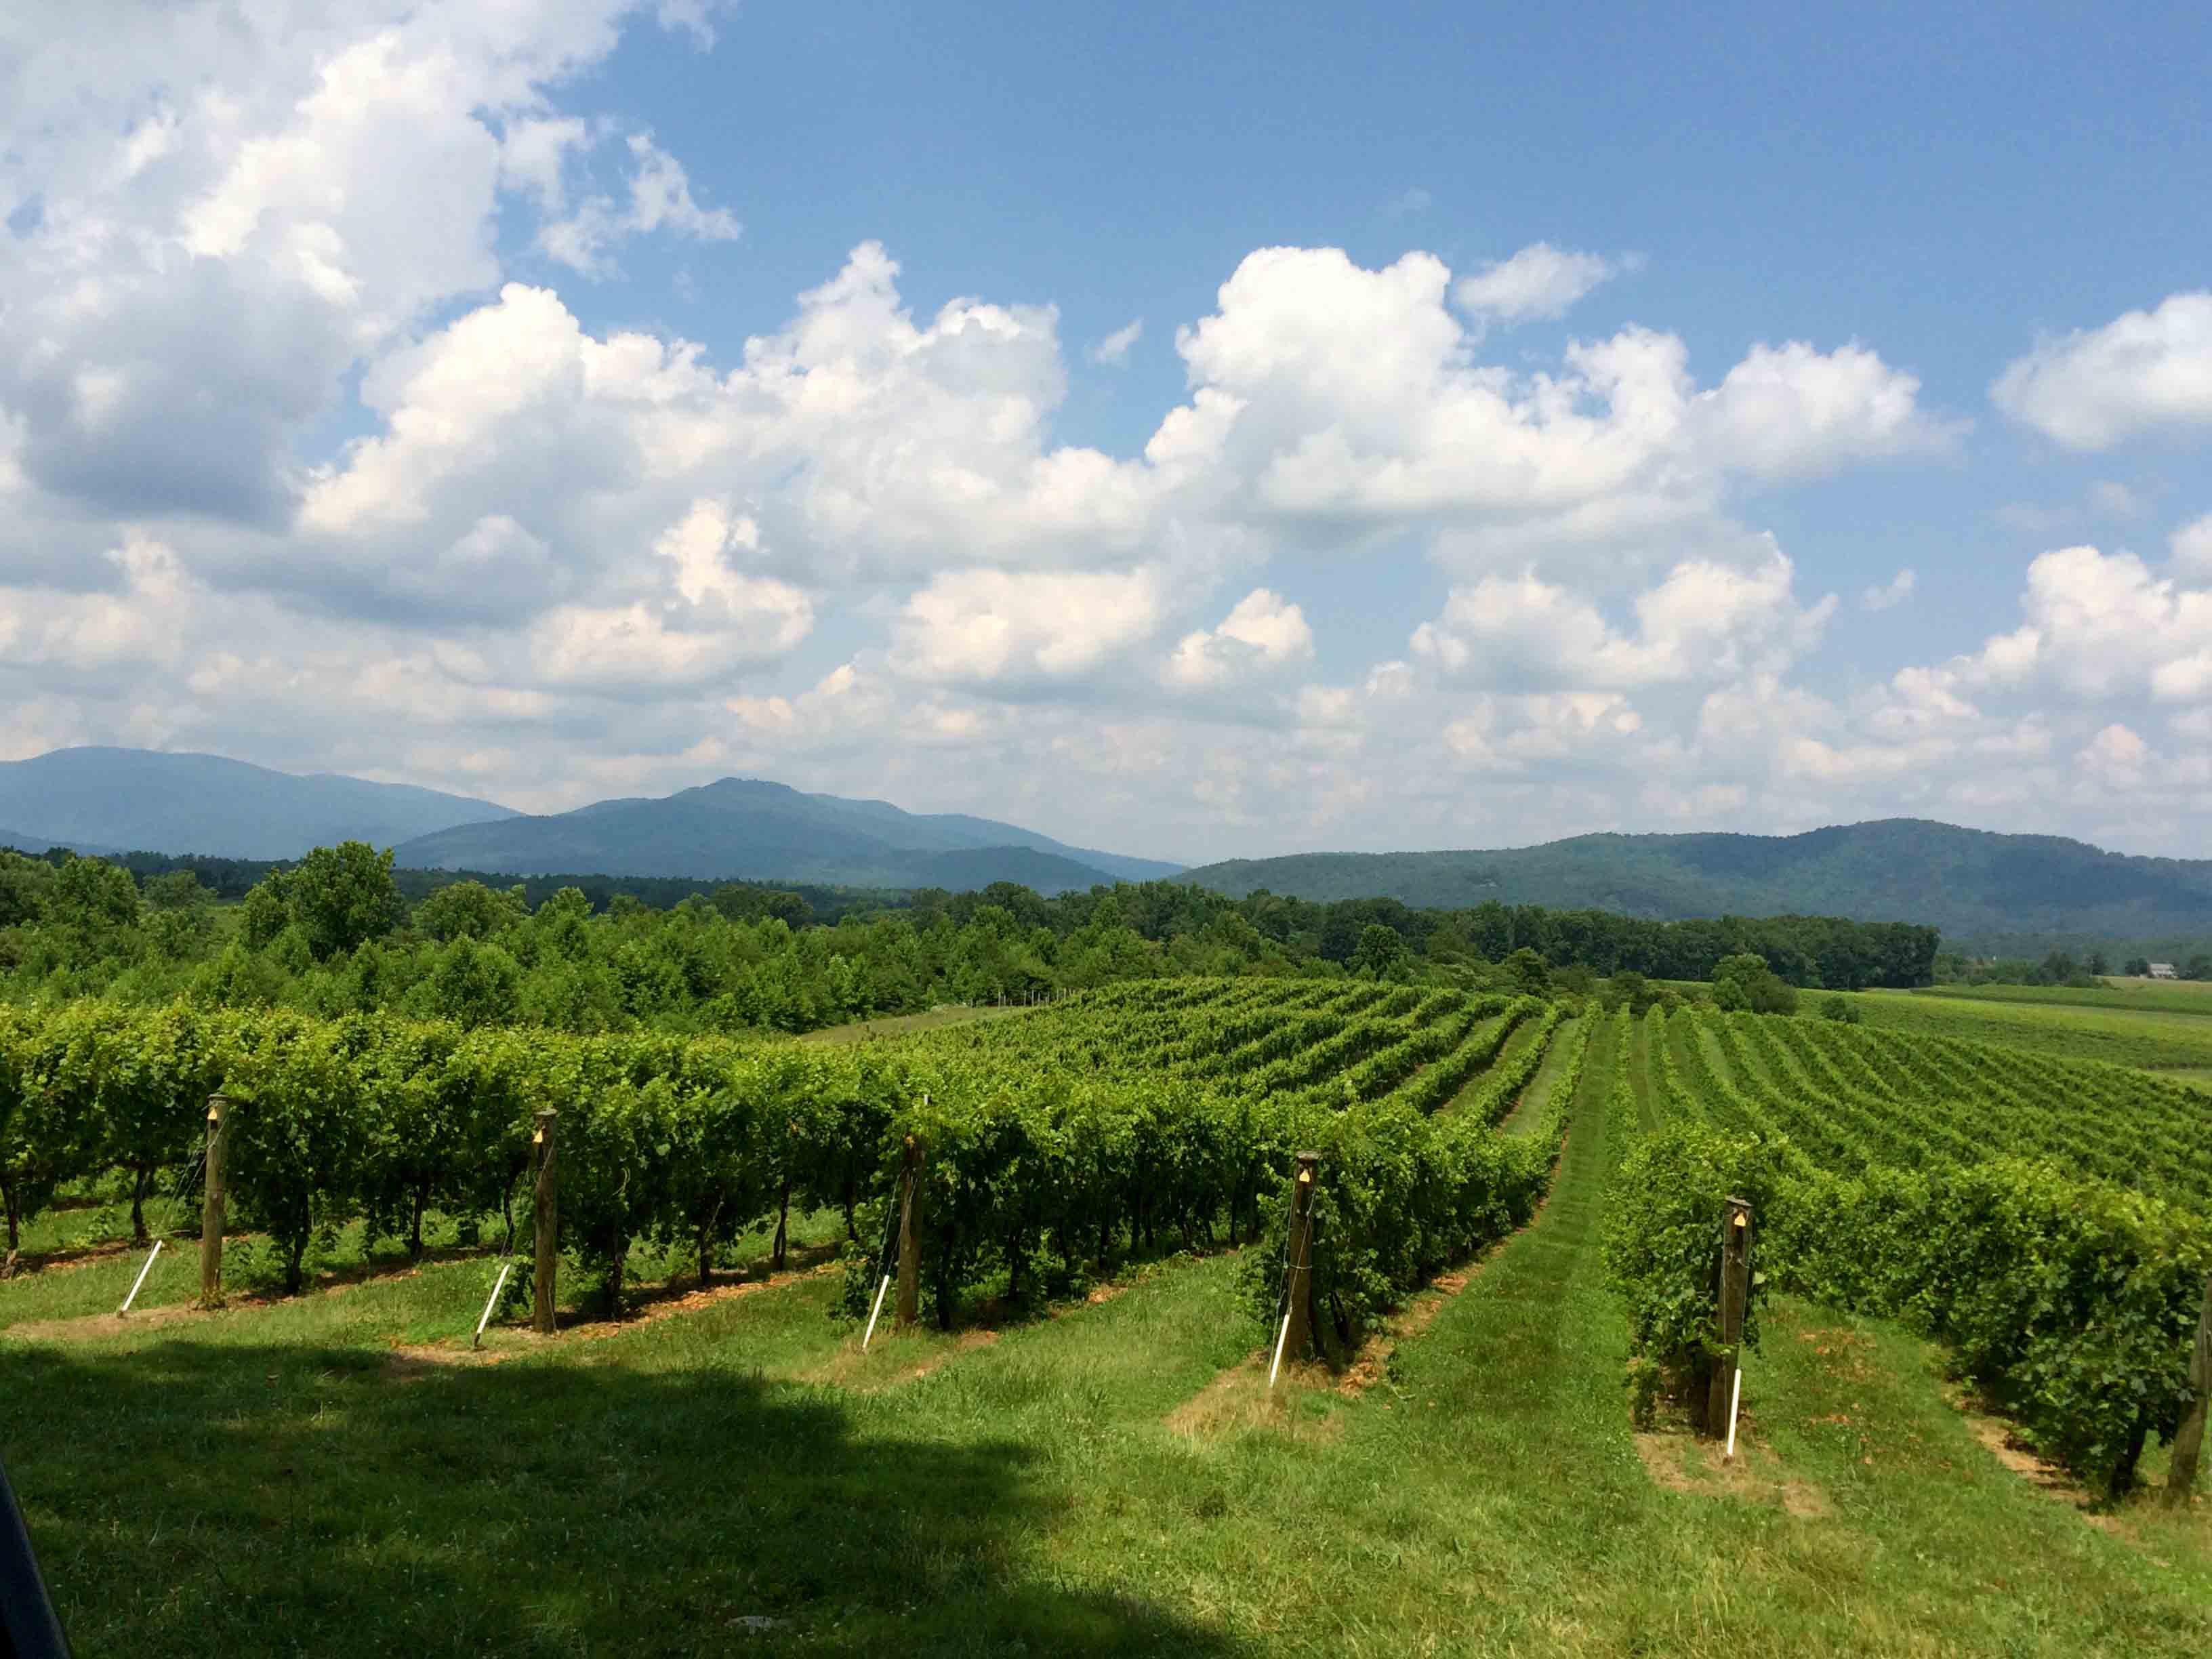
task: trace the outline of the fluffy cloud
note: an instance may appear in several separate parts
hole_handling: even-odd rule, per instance
[[[1717,388],[1698,398],[1695,418],[1702,442],[1734,468],[1767,478],[1812,476],[1852,462],[1945,447],[1959,428],[1952,424],[1931,421],[1917,407],[1918,379],[1888,367],[1872,351],[1853,344],[1824,355],[1801,341],[1779,347],[1755,346]]]
[[[2071,449],[2103,450],[2128,437],[2157,428],[2212,423],[2212,292],[2173,294],[2151,311],[2130,311],[2104,326],[2040,342],[2033,351],[2008,366],[1991,387],[1991,397],[2003,411]]]
[[[1949,430],[1918,410],[1917,380],[1858,346],[1824,354],[1802,343],[1755,349],[1717,388],[1698,390],[1679,337],[1638,328],[1569,346],[1559,373],[1518,374],[1476,358],[1477,340],[1446,306],[1451,273],[1433,255],[1412,253],[1381,270],[1363,270],[1340,251],[1276,248],[1249,254],[1220,290],[1217,312],[1177,334],[1194,396],[1162,427],[1152,453],[1205,465],[1218,499],[1297,537],[1408,528],[1434,532],[1438,555],[1458,568],[1524,564],[1535,548],[1579,548],[1594,557],[1640,556],[1656,537],[1720,527],[1716,514],[1733,477],[1807,477],[1873,457],[1942,447]]]
[[[909,599],[893,627],[891,657],[902,672],[921,680],[975,684],[999,683],[1010,689],[1078,676],[1151,635],[1163,612],[1163,583],[1156,570],[1142,568],[1125,573],[1059,573],[970,570],[940,575]]]
[[[1455,302],[1465,310],[1510,322],[1562,317],[1575,303],[1619,272],[1622,265],[1595,254],[1561,250],[1540,240],[1459,280],[1452,291]]]
[[[1187,384],[1137,453],[1116,455],[1055,435],[1072,357],[1052,306],[964,296],[918,313],[887,250],[867,242],[726,357],[658,330],[610,325],[577,274],[611,270],[630,237],[735,235],[713,175],[583,102],[622,30],[647,19],[704,42],[714,8],[586,0],[471,9],[371,0],[337,12],[207,2],[84,24],[33,7],[0,95],[0,753],[88,740],[216,748],[303,769],[343,767],[555,806],[745,769],[936,807],[987,807],[1102,842],[1199,854],[1313,844],[1475,843],[1615,824],[1798,824],[1879,810],[2065,812],[2087,827],[2118,793],[2179,789],[2212,695],[2203,526],[2178,532],[2168,568],[2087,548],[2048,553],[2028,570],[2021,625],[1960,654],[1847,686],[1818,653],[1835,599],[1798,593],[1798,573],[1744,507],[1751,489],[1945,447],[1957,426],[1924,407],[1917,380],[1864,344],[1776,340],[1695,373],[1682,337],[1634,326],[1571,341],[1546,357],[1486,349],[1487,329],[1564,311],[1617,265],[1543,243],[1473,273],[1419,252],[1371,269],[1329,247],[1255,250],[1174,340]],[[1326,561],[1390,594],[1425,559],[1448,597],[1376,645],[1376,616],[1321,617],[1301,585]],[[1110,365],[1140,337],[1134,322],[1088,351]]]
[[[1301,608],[1272,590],[1258,587],[1237,602],[1218,628],[1188,632],[1178,644],[1165,669],[1170,683],[1188,687],[1214,685],[1312,659],[1314,637]]]
[[[1788,664],[1815,643],[1836,602],[1832,595],[1803,610],[1793,599],[1791,563],[1776,550],[1763,566],[1747,571],[1701,561],[1680,563],[1661,583],[1635,599],[1635,633],[1618,633],[1588,599],[1528,574],[1516,579],[1487,578],[1452,592],[1441,617],[1414,630],[1412,651],[1456,683],[1584,690],[1733,678]]]
[[[281,527],[298,495],[293,440],[336,404],[347,372],[439,305],[495,283],[495,216],[502,180],[544,175],[546,131],[503,163],[501,129],[547,119],[548,89],[611,50],[628,3],[575,0],[549,7],[420,8],[408,0],[368,0],[343,12],[201,3],[130,5],[92,27],[65,9],[46,9],[19,37],[11,79],[0,82],[0,204],[25,232],[0,239],[0,407],[23,423],[23,468],[38,487],[81,510],[138,515],[190,512]]]
[[[2042,554],[2031,563],[2022,606],[2026,619],[2021,629],[1989,639],[1981,650],[1954,665],[1961,684],[2006,688],[2043,684],[2088,700],[2136,693],[2164,701],[2194,701],[2212,693],[2212,590],[2186,588],[2172,579],[2155,576],[2138,556],[2123,552],[2106,555],[2094,546],[2076,546]]]

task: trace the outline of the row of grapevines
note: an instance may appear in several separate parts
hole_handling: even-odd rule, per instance
[[[799,1045],[640,1035],[581,1038],[359,1015],[330,1022],[287,1012],[127,1008],[87,1000],[47,1012],[0,1008],[0,1170],[11,1229],[64,1182],[112,1168],[185,1170],[200,1146],[206,1097],[220,1091],[239,1103],[227,1115],[225,1169],[237,1216],[277,1243],[293,1289],[311,1239],[357,1217],[376,1235],[419,1239],[422,1214],[434,1208],[473,1224],[507,1207],[527,1164],[533,1115],[558,1109],[562,1229],[568,1243],[610,1277],[615,1295],[631,1241],[655,1236],[711,1246],[760,1220],[791,1194],[849,1207],[877,1175],[883,1135],[901,1096],[897,1077],[877,1055]]]
[[[643,1238],[694,1245],[708,1263],[720,1242],[796,1202],[857,1208],[888,1199],[909,1135],[924,1146],[928,1278],[943,1317],[977,1273],[1000,1273],[1018,1286],[1041,1260],[1109,1255],[1122,1247],[1250,1230],[1299,1146],[1328,1141],[1340,1115],[1323,1091],[1272,1091],[1243,1080],[1193,1079],[1148,1061],[1274,999],[1282,1019],[1316,1002],[1312,986],[1236,981],[1087,994],[1042,1011],[898,1044],[842,1048],[645,1035],[580,1037],[362,1017],[325,1022],[286,1013],[125,1009],[91,1001],[41,1012],[0,1008],[0,1186],[15,1222],[70,1179],[106,1168],[180,1173],[198,1148],[204,1097],[219,1090],[240,1099],[226,1132],[235,1214],[278,1242],[295,1285],[308,1241],[357,1216],[378,1236],[415,1236],[426,1210],[457,1217],[467,1233],[497,1218],[510,1231],[526,1170],[533,1114],[558,1109],[562,1236],[619,1293],[629,1245]],[[1421,1031],[1472,1033],[1489,1006],[1456,995],[1355,987],[1381,1048]],[[1070,1064],[1070,1054],[1110,1054],[1112,1065]]]
[[[2130,1080],[2077,1066],[2063,1092],[2025,1073],[2021,1058],[1950,1040],[1917,1040],[1767,1017],[1697,1011],[1661,1017],[1650,1034],[1662,1120],[1622,1165],[1610,1206],[1607,1255],[1613,1281],[1627,1293],[1637,1351],[1660,1365],[1684,1371],[1713,1350],[1714,1229],[1725,1196],[1750,1198],[1759,1220],[1759,1285],[1795,1288],[1851,1309],[1905,1319],[1949,1344],[1957,1364],[2051,1455],[2122,1491],[2148,1437],[2170,1437],[2191,1397],[2187,1368],[2212,1241],[2199,1214],[2078,1173],[2079,1164],[2123,1175],[2130,1149],[2142,1149],[2163,1179],[2185,1178],[2191,1158],[2155,1106],[2146,1126],[2129,1116],[2144,1092]],[[2070,1168],[2010,1155],[2055,1151],[2069,1153]],[[2087,1103],[2067,1117],[2063,1100]]]

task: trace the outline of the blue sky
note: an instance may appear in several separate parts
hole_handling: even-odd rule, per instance
[[[1767,8],[1559,9],[624,4],[116,4],[0,23],[0,753],[117,741],[406,780],[550,809],[737,773],[1022,820],[1081,842],[1191,859],[1309,848],[1507,844],[1592,829],[1785,830],[1899,812],[2197,856],[2212,775],[2212,254],[2203,86],[2212,30],[2200,10],[1865,7],[1826,19]]]

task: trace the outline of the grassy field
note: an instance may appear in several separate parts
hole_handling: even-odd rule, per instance
[[[2159,981],[2109,975],[2102,981],[2103,989],[2063,986],[1975,985],[1943,985],[1928,988],[1917,994],[1961,998],[1967,1000],[2075,1006],[2212,1017],[2212,982]]]
[[[1995,988],[1932,988],[1925,990],[1802,994],[1799,1016],[1820,1018],[1830,994],[1844,994],[1869,1024],[1887,1029],[1996,1042],[2069,1059],[2092,1059],[2183,1074],[2212,1069],[2212,1002],[2199,1014],[2129,1004],[2118,992],[2111,1004],[2095,1001],[2095,992],[2073,992],[2081,1000],[1980,994]],[[2011,993],[2036,988],[2000,988]]]
[[[1465,1276],[1422,1296],[1349,1382],[1304,1376],[1270,1401],[1231,1252],[1151,1263],[1054,1317],[859,1345],[831,1316],[836,1271],[758,1276],[759,1238],[740,1247],[756,1278],[706,1296],[650,1296],[642,1314],[544,1340],[503,1325],[475,1361],[465,1344],[490,1269],[483,1257],[375,1263],[373,1277],[213,1315],[185,1312],[168,1290],[131,1329],[81,1315],[114,1306],[136,1262],[118,1255],[0,1283],[1,1443],[79,1651],[153,1655],[727,1653],[1704,1655],[1742,1652],[2194,1656],[2212,1640],[2212,1516],[2138,1507],[2092,1517],[2003,1465],[1948,1397],[1929,1350],[1902,1334],[1783,1304],[1746,1371],[1747,1454],[1726,1468],[1681,1437],[1631,1434],[1620,1381],[1626,1336],[1595,1249],[1607,1170],[1632,1127],[1606,1121],[1614,1025],[1607,1021],[1584,1073],[1553,1199],[1537,1221]],[[841,1225],[822,1215],[798,1231],[818,1245]]]

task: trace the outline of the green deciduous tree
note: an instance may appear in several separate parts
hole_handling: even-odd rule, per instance
[[[1747,952],[1725,957],[1716,968],[1712,981],[1713,1002],[1722,1009],[1769,1013],[1791,1013],[1796,1009],[1796,989],[1773,973],[1761,957]]]
[[[326,960],[394,930],[404,917],[404,904],[393,876],[393,852],[388,848],[380,854],[364,842],[348,841],[334,848],[316,848],[285,878],[284,895],[292,921],[300,927],[315,959]]]
[[[522,920],[525,913],[517,891],[498,892],[477,881],[467,880],[442,886],[417,904],[413,916],[416,926],[432,939],[445,943],[459,939],[489,939]]]
[[[1367,925],[1362,929],[1348,964],[1353,971],[1380,979],[1388,978],[1405,960],[1407,954],[1402,937],[1393,928],[1378,923]]]
[[[1544,995],[1551,988],[1551,973],[1549,966],[1541,955],[1531,948],[1524,946],[1512,951],[1500,965],[1501,975],[1510,988],[1530,995]]]

